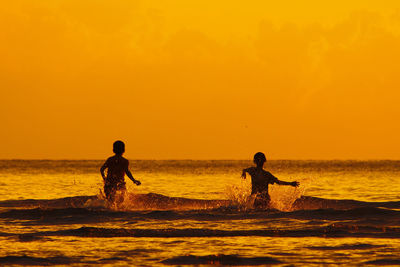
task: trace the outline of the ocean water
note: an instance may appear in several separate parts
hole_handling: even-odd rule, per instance
[[[272,208],[268,210],[253,209],[250,194],[250,177],[245,180],[240,179],[241,170],[253,164],[249,161],[131,161],[130,167],[134,176],[143,183],[138,187],[126,178],[128,191],[122,204],[118,206],[107,203],[102,196],[102,179],[98,170],[104,161],[40,161],[4,160],[0,163],[0,266],[11,265],[62,265],[83,266],[100,265],[121,266],[218,265],[243,266],[272,265],[280,266],[361,265],[400,265],[400,161],[268,161],[265,167],[282,181],[300,181],[300,188],[271,185]]]

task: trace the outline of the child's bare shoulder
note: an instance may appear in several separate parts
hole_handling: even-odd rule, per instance
[[[114,156],[111,156],[107,158],[105,163],[110,163],[113,159]]]
[[[123,162],[125,165],[129,165],[129,160],[123,157],[121,157]]]
[[[109,157],[107,160],[108,162],[112,162],[116,160],[117,158],[118,157],[114,155],[114,156]]]
[[[253,172],[257,169],[254,167],[250,167],[245,170],[250,174],[255,173]]]
[[[129,162],[126,158],[119,156],[114,155],[114,156],[109,157],[107,160],[107,162],[114,162],[118,164],[122,163],[125,164],[129,164]]]
[[[264,173],[265,177],[269,179],[274,181],[278,179],[273,175],[273,174],[268,171],[264,170]]]

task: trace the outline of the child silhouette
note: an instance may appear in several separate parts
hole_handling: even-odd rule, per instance
[[[256,165],[256,167],[251,167],[243,170],[241,178],[246,179],[246,173],[250,173],[252,185],[252,190],[251,194],[256,196],[254,203],[254,208],[269,208],[270,198],[268,191],[268,185],[276,183],[280,185],[290,185],[294,187],[300,186],[299,185],[298,181],[290,182],[281,181],[269,172],[263,169],[263,166],[266,161],[266,158],[264,154],[259,152],[254,155],[254,162]]]
[[[124,193],[126,190],[126,184],[124,178],[125,174],[138,186],[142,183],[139,181],[134,179],[134,178],[129,170],[129,161],[122,156],[125,151],[125,144],[121,141],[117,141],[113,143],[113,152],[116,154],[113,156],[108,158],[101,168],[100,172],[103,178],[104,184],[104,192],[108,201],[113,202],[115,201],[115,196],[118,191]],[[107,175],[105,175],[105,171],[107,168]]]

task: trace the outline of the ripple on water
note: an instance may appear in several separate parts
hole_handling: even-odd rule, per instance
[[[379,259],[371,261],[364,262],[364,264],[375,265],[394,265],[399,266],[400,264],[400,260],[399,258],[397,259]]]
[[[242,257],[235,255],[226,255],[220,254],[222,255],[215,255],[199,256],[191,255],[179,256],[168,259],[161,261],[163,263],[169,265],[198,265],[202,264],[207,265],[224,265],[237,266],[250,265],[281,264],[282,262],[274,258],[270,257]]]

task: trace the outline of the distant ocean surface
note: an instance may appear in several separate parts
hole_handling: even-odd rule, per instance
[[[252,166],[252,161],[194,161],[188,160],[166,161],[130,161],[130,168],[135,178],[141,181],[142,185],[137,187],[126,177],[128,192],[123,203],[118,207],[110,205],[103,200],[101,191],[103,184],[99,171],[103,161],[91,160],[80,161],[0,160],[0,265],[70,265],[79,266],[102,265],[160,266],[177,265],[209,265],[252,266],[273,264],[278,266],[361,265],[400,265],[400,161],[309,161],[275,160],[268,161],[265,168],[281,180],[301,182],[299,188],[274,185],[270,187],[273,209],[264,211],[253,209],[250,194],[250,176],[245,180],[240,179],[241,169]]]

